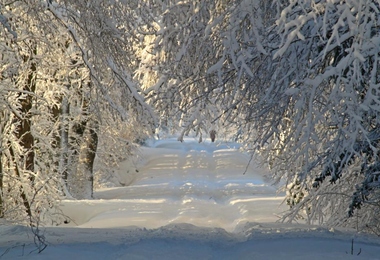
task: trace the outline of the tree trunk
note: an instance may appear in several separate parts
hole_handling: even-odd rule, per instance
[[[37,49],[34,45],[30,54],[23,57],[25,63],[29,63],[29,69],[27,78],[25,82],[18,82],[20,85],[23,84],[23,91],[27,93],[20,93],[17,100],[20,106],[18,110],[20,116],[14,115],[13,123],[15,126],[14,135],[18,141],[20,146],[23,150],[23,154],[16,155],[11,142],[9,144],[11,159],[14,165],[15,173],[16,177],[20,180],[20,186],[21,198],[25,207],[28,216],[32,218],[32,212],[30,203],[28,199],[22,179],[24,174],[27,174],[34,171],[34,160],[35,156],[34,147],[34,138],[31,132],[32,118],[31,110],[33,105],[33,97],[32,93],[35,93],[36,87],[36,74],[37,66],[32,57],[37,54]],[[28,175],[31,187],[32,186],[35,178],[33,174]]]
[[[5,113],[4,111],[0,116],[1,116],[0,119],[0,218],[3,218],[4,216],[4,201],[3,197],[4,193],[4,185],[3,180],[4,176],[3,167],[3,154],[2,150],[4,146],[3,141],[4,143],[4,127],[6,122]]]
[[[21,105],[20,110],[22,118],[16,116],[14,120],[15,127],[15,134],[16,138],[20,141],[20,145],[24,148],[24,153],[21,157],[25,164],[23,168],[28,171],[34,172],[34,159],[35,155],[33,146],[34,144],[34,138],[31,132],[31,120],[32,116],[31,111],[33,104],[33,96],[30,94],[20,94],[18,100],[19,104]],[[35,62],[29,60],[33,59],[28,56],[24,56],[24,62],[30,62],[30,70],[26,81],[23,90],[31,93],[35,93],[36,87],[36,81],[35,79],[37,67]],[[33,182],[34,178],[32,174],[29,179]],[[32,54],[37,55],[35,47]]]
[[[67,186],[68,173],[69,151],[69,118],[68,120],[70,110],[69,101],[68,103],[67,97],[63,97],[61,107],[61,117],[62,117],[61,121],[60,134],[60,152],[59,167],[59,171],[61,175],[63,180],[66,184]]]
[[[78,181],[76,187],[76,197],[79,199],[87,199],[93,197],[93,169],[96,152],[98,143],[97,126],[97,122],[92,121],[87,124],[87,128],[85,131],[82,144],[80,151],[80,155],[79,160],[77,167],[76,174],[76,178]]]
[[[61,187],[62,191],[65,196],[72,197],[67,188],[68,171],[69,157],[69,118],[70,106],[67,97],[60,97],[56,105],[51,106],[51,112],[53,116],[55,122],[59,122],[59,129],[58,134],[56,134],[53,141],[52,146],[56,151],[56,155],[58,159],[55,163],[55,166],[58,172],[61,177]]]
[[[4,217],[4,213],[3,196],[3,172],[2,157],[2,153],[0,150],[0,218],[2,218]],[[0,147],[2,147],[1,144]]]
[[[14,166],[16,176],[20,181],[20,192],[22,201],[27,213],[28,217],[32,218],[32,213],[31,206],[29,202],[28,198],[23,185],[21,182],[21,177],[19,165],[17,163],[16,157],[11,143],[9,143],[9,146],[10,154],[12,158],[12,162]]]
[[[70,130],[71,130],[70,135],[67,137],[71,139],[70,140],[69,148],[70,158],[69,162],[70,168],[69,170],[70,174],[66,176],[67,178],[67,187],[71,195],[75,198],[79,199],[90,198],[86,195],[83,192],[84,185],[85,181],[85,177],[83,177],[79,171],[81,162],[81,154],[83,151],[82,145],[86,143],[85,136],[86,127],[88,118],[87,117],[86,109],[88,109],[85,103],[82,108],[84,112],[82,120],[74,123]]]
[[[85,199],[92,198],[93,188],[93,166],[98,143],[97,128],[98,126],[96,121],[94,121],[90,115],[90,98],[83,92],[88,91],[91,87],[90,83],[88,83],[89,89],[80,88],[78,92],[81,97],[82,95],[82,120],[75,122],[71,129],[70,140],[71,145],[72,145],[70,153],[71,159],[69,164],[73,167],[67,181],[69,190],[72,196],[78,199]]]

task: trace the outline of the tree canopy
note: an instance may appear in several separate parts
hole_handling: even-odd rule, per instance
[[[96,1],[52,0],[2,0],[0,4],[0,39],[1,57],[0,82],[0,217],[34,223],[45,217],[50,220],[58,209],[56,199],[64,197],[91,198],[96,170],[110,168],[132,153],[134,145],[161,131],[179,132],[178,140],[193,131],[202,142],[202,136],[210,131],[245,144],[246,149],[254,154],[261,154],[272,171],[275,182],[284,183],[290,210],[283,219],[291,221],[301,217],[322,224],[354,226],[362,230],[379,232],[379,138],[379,47],[379,2],[374,0],[354,0],[338,1],[316,0],[275,1],[255,0],[224,1],[220,0],[183,1],[175,0],[153,1],[100,0]]]

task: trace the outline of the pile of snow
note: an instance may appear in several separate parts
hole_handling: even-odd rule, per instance
[[[182,143],[172,140],[151,141],[150,147],[141,147],[138,170],[130,171],[130,163],[126,161],[118,172],[118,178],[126,181],[124,186],[96,190],[94,200],[62,200],[62,210],[68,217],[69,224],[58,227],[47,227],[44,232],[49,245],[41,254],[30,253],[34,248],[32,236],[26,227],[4,225],[0,227],[0,259],[198,259],[371,259],[380,259],[380,242],[378,238],[366,235],[359,235],[347,230],[329,230],[319,227],[276,223],[278,216],[287,208],[282,204],[283,196],[276,193],[276,188],[266,181],[265,175],[267,171],[253,162],[249,164],[250,157],[240,152],[238,143],[199,143],[189,138]]]

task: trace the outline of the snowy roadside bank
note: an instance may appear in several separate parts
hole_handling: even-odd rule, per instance
[[[27,229],[22,227],[1,227],[1,233],[7,237],[2,236],[0,246],[1,254],[8,250],[0,259],[197,259],[327,259],[379,259],[380,245],[380,239],[372,236],[341,230],[328,230],[323,228],[298,225],[247,223],[239,227],[240,232],[229,233],[219,228],[202,228],[187,224],[168,225],[157,229],[145,229],[133,227],[117,229],[63,228],[47,228],[45,232],[49,245],[42,254],[30,253],[34,248],[31,236],[26,236]],[[353,256],[351,254],[351,242],[354,238]]]

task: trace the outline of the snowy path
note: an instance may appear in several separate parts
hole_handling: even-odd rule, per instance
[[[277,215],[286,207],[279,207],[283,197],[277,196],[275,188],[264,181],[264,171],[252,164],[248,166],[249,157],[237,151],[236,147],[230,147],[226,145],[209,143],[199,144],[189,140],[183,143],[167,140],[162,142],[157,142],[151,148],[146,147],[142,148],[143,165],[135,175],[134,179],[128,186],[100,190],[95,193],[95,200],[87,201],[65,201],[63,210],[73,220],[70,224],[82,227],[105,228],[134,226],[148,228],[155,228],[175,223],[186,223],[206,227],[219,227],[231,232],[238,226],[247,222],[274,222],[278,219]],[[125,169],[120,171],[121,175],[130,173]]]
[[[71,219],[69,224],[58,227],[48,227],[43,231],[49,245],[42,254],[29,253],[35,249],[33,238],[26,226],[0,225],[0,259],[56,260],[77,259],[85,260],[126,259],[164,260],[169,259],[216,259],[233,260],[238,259],[271,260],[275,259],[290,260],[320,260],[353,259],[380,260],[380,238],[358,233],[353,231],[294,224],[275,223],[280,212],[287,207],[279,205],[284,197],[277,196],[274,188],[265,181],[265,170],[252,163],[244,174],[249,158],[226,144],[198,144],[193,139],[182,143],[172,140],[165,140],[154,143],[151,147],[142,147],[139,171],[135,173],[129,162],[122,163],[117,179],[126,186],[97,190],[93,200],[67,200],[62,202],[62,209]],[[350,254],[352,238],[355,240],[354,256]]]

